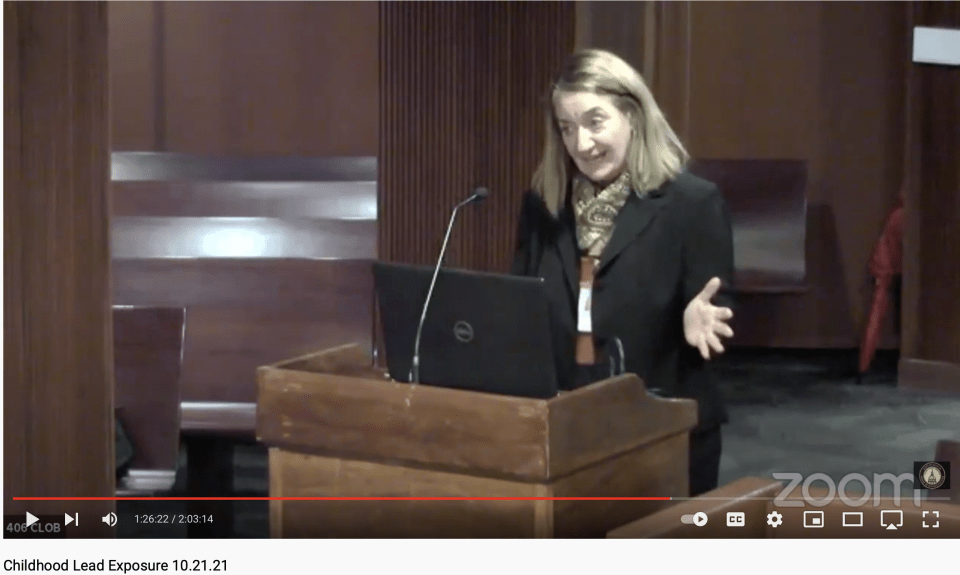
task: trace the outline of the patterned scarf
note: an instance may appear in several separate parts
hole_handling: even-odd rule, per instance
[[[573,205],[576,219],[578,243],[581,250],[591,257],[599,258],[612,235],[616,216],[628,199],[630,193],[629,172],[625,171],[618,179],[598,192],[594,184],[585,177],[578,175],[573,182]]]

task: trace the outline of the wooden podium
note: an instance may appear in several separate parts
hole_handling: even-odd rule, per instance
[[[638,377],[629,373],[545,400],[514,397],[394,382],[383,371],[369,366],[369,357],[357,345],[348,345],[258,368],[257,436],[269,449],[270,496],[275,497],[327,497],[542,498],[687,496],[688,492],[688,433],[697,420],[695,401],[651,397]],[[471,500],[287,500],[270,502],[270,524],[272,537],[331,537],[344,538],[395,537],[456,538],[603,537],[612,529],[664,508],[670,502],[525,499],[479,499]]]

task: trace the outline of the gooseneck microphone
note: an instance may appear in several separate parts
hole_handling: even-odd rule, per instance
[[[416,334],[409,378],[409,382],[415,383],[419,381],[420,345],[422,330],[437,278],[442,265],[445,252],[458,211],[462,206],[484,200],[489,194],[489,190],[485,187],[481,186],[476,188],[471,196],[454,207],[446,232],[445,236],[424,303]]]

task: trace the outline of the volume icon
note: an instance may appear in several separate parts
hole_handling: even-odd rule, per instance
[[[117,517],[115,513],[112,512],[107,514],[102,517],[102,522],[107,524],[112,527],[116,525],[117,521]]]

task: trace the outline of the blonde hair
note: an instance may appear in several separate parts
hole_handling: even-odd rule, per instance
[[[546,121],[545,138],[542,159],[532,179],[532,189],[540,194],[550,211],[556,215],[565,203],[569,180],[577,170],[564,146],[555,111],[555,97],[562,92],[585,92],[613,96],[617,108],[631,118],[632,136],[627,162],[631,188],[641,194],[658,188],[678,175],[689,159],[688,154],[656,103],[652,94],[637,71],[619,57],[607,51],[596,49],[584,49],[573,54],[546,95],[544,112]]]

